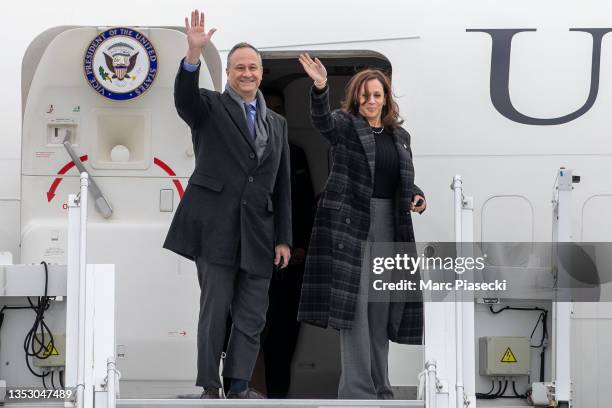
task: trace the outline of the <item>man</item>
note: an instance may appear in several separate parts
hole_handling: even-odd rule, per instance
[[[204,387],[202,398],[219,398],[221,385],[218,371],[226,326],[226,316],[231,312],[233,322],[223,372],[224,378],[231,378],[227,398],[263,398],[248,386],[259,349],[261,333],[265,325],[270,280],[274,266],[285,268],[290,260],[291,230],[290,162],[286,122],[283,117],[267,109],[263,96],[258,89],[263,73],[261,57],[257,49],[246,43],[240,43],[233,47],[228,56],[226,72],[228,80],[224,94],[198,88],[201,52],[216,30],[204,30],[204,14],[195,9],[185,23],[189,50],[179,69],[175,83],[175,104],[180,117],[191,127],[195,156],[195,169],[172,222],[164,247],[195,261],[201,290],[198,330],[198,372],[196,385]]]

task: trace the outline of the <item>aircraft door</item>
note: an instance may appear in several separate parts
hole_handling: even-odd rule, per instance
[[[194,161],[190,130],[176,113],[173,97],[174,78],[186,48],[185,34],[178,28],[65,27],[52,29],[42,34],[33,42],[24,59],[23,92],[21,238],[21,262],[66,263],[67,196],[78,191],[78,172],[72,157],[78,158],[99,188],[101,197],[90,197],[87,262],[116,264],[116,296],[118,364],[122,374],[122,394],[130,396],[130,381],[163,381],[169,394],[191,389],[195,375],[196,329],[199,292],[194,264],[162,248],[168,227],[194,167]],[[219,90],[221,84],[221,61],[214,44],[208,44],[202,59],[200,87]],[[179,390],[168,390],[167,380],[176,380]],[[142,391],[154,397],[154,391]]]

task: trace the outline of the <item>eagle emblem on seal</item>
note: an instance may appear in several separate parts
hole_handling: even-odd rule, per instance
[[[99,68],[102,79],[111,81],[115,79],[122,81],[127,78],[130,79],[136,79],[129,75],[135,66],[139,54],[133,47],[126,43],[122,42],[118,42],[110,46],[107,50],[107,52],[103,52],[107,68],[113,74],[106,73],[101,65]]]

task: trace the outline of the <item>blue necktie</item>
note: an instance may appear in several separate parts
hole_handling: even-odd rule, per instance
[[[256,124],[256,112],[255,107],[250,104],[245,103],[246,114],[248,127],[253,141],[256,137],[255,122]]]

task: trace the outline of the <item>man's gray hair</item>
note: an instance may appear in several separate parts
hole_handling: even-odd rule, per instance
[[[231,57],[234,53],[236,50],[244,48],[249,48],[253,50],[257,55],[259,59],[261,67],[262,66],[263,66],[261,54],[257,48],[250,44],[246,42],[240,42],[233,46],[227,56],[227,66],[229,69],[230,65],[230,61]]]

